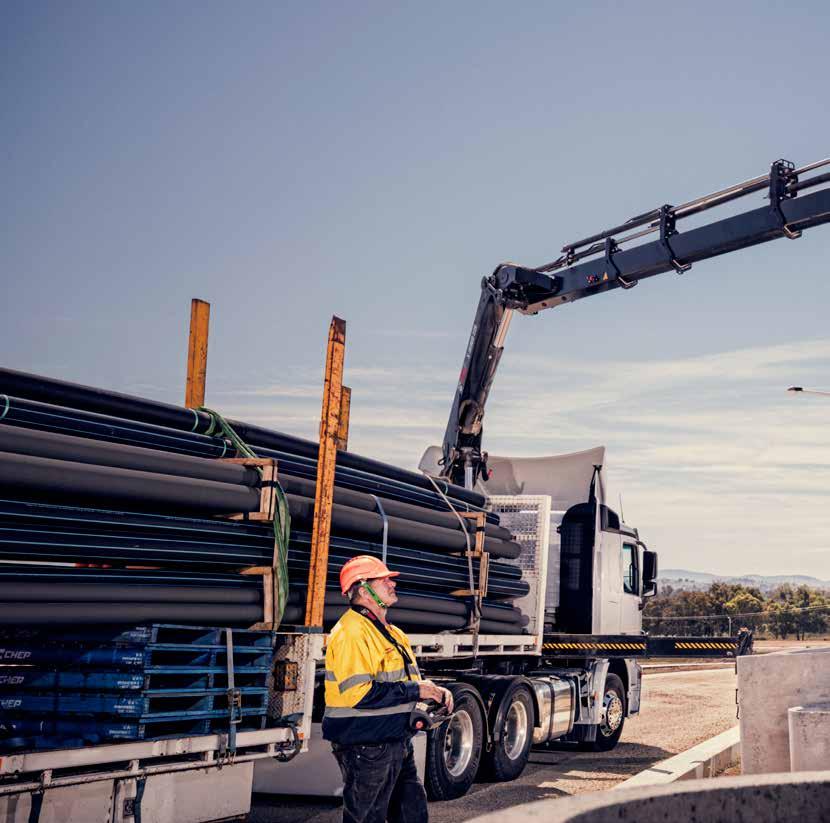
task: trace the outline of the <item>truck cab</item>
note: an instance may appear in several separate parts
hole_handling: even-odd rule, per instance
[[[545,631],[553,633],[608,635],[642,633],[642,611],[646,598],[655,593],[656,553],[648,551],[637,530],[625,523],[619,513],[607,505],[608,490],[605,447],[599,447],[569,454],[537,458],[489,457],[491,476],[485,487],[488,495],[546,495],[552,499],[545,604]]]

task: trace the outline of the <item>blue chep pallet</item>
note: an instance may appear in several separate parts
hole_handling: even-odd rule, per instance
[[[116,629],[94,628],[87,630],[70,629],[58,635],[37,629],[0,632],[0,661],[7,665],[0,666],[0,752],[24,747],[41,749],[117,740],[138,740],[159,737],[205,734],[227,727],[229,711],[227,701],[228,662],[225,629],[157,624]],[[241,694],[243,722],[250,728],[264,728],[268,699],[268,683],[276,633],[233,629],[234,684]]]
[[[220,670],[227,667],[225,646],[205,647],[169,644],[149,645],[143,648],[109,648],[39,647],[32,644],[17,644],[0,647],[0,660],[8,661],[9,665],[37,666],[44,668],[94,667],[100,669],[151,669],[183,672],[209,668]],[[269,667],[272,659],[272,649],[260,646],[235,646],[233,651],[235,665],[239,657],[239,665],[245,667]]]
[[[132,717],[140,719],[157,718],[170,718],[183,719],[216,711],[227,713],[227,695],[224,689],[208,690],[106,694],[102,693],[68,693],[60,691],[49,693],[16,693],[0,696],[0,710],[5,714],[91,715],[103,715],[113,717]],[[259,710],[264,714],[267,707],[268,692],[267,688],[244,688],[240,690],[243,709]]]
[[[58,689],[69,691],[138,691],[166,693],[217,688],[224,689],[227,683],[227,673],[225,669],[215,668],[182,673],[148,670],[142,672],[70,671],[44,670],[37,667],[0,668],[0,697],[7,692],[51,691]],[[246,667],[235,666],[235,682],[237,687],[265,687],[269,669],[265,667]]]

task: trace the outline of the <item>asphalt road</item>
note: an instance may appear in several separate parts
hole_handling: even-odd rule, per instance
[[[528,765],[519,780],[508,783],[476,783],[465,797],[450,801],[430,804],[430,823],[454,823],[531,801],[607,789],[659,761],[681,752],[736,725],[735,678],[734,667],[724,669],[648,674],[643,681],[643,708],[639,717],[627,719],[621,742],[612,752],[598,754],[559,749],[533,751]],[[338,802],[282,796],[255,796],[249,823],[337,823],[341,816]]]

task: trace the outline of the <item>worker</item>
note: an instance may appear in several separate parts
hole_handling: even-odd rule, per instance
[[[350,607],[333,628],[328,639],[325,664],[325,710],[323,720],[323,737],[330,741],[344,779],[342,823],[426,823],[428,818],[426,794],[417,774],[409,724],[410,715],[417,701],[430,700],[443,704],[452,712],[452,696],[449,690],[422,679],[409,641],[405,633],[387,621],[387,611],[397,600],[395,578],[401,573],[391,571],[379,558],[363,555],[346,561],[340,572],[340,591],[349,598]]]

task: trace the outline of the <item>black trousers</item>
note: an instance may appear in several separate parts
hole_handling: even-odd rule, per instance
[[[332,749],[344,777],[343,806],[343,823],[419,823],[428,823],[427,801],[425,790],[418,777],[411,739],[372,745],[349,745],[332,744]]]

